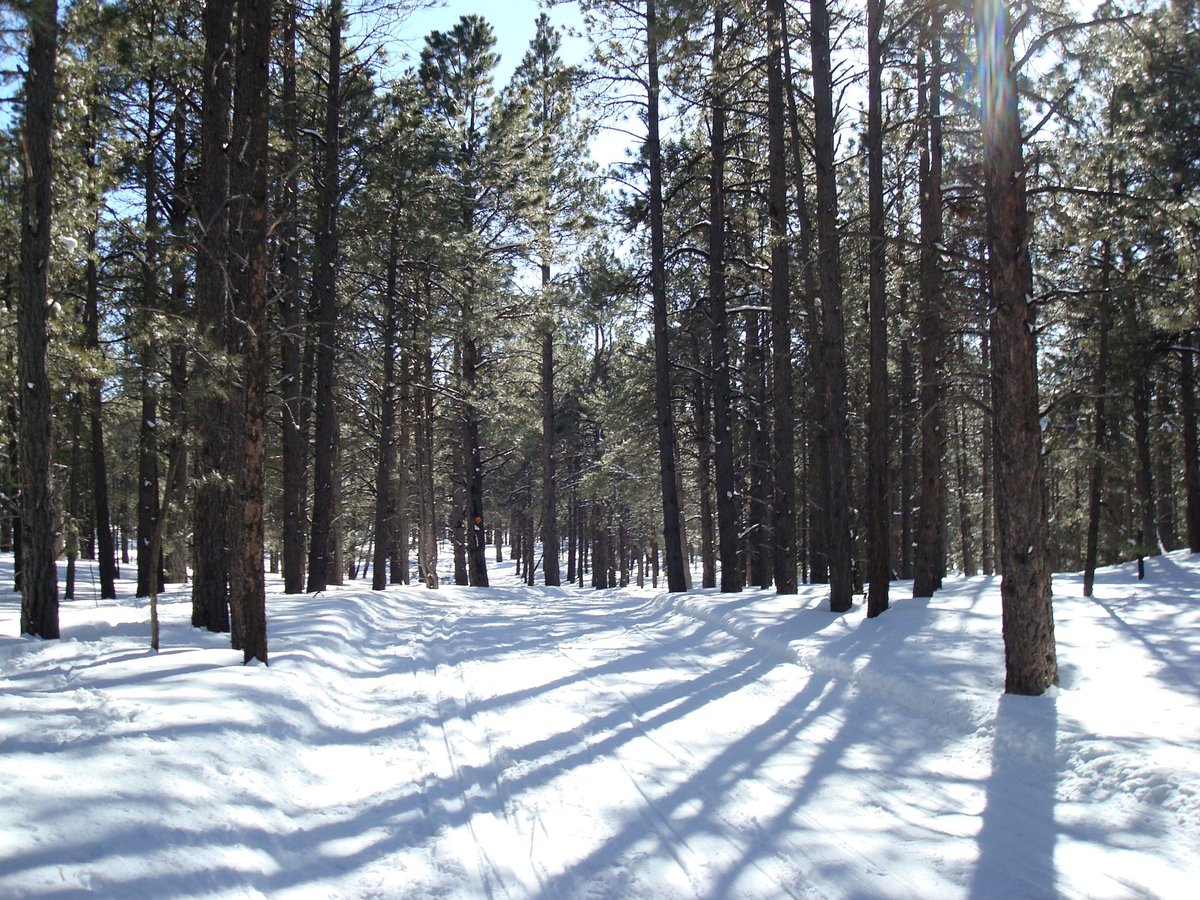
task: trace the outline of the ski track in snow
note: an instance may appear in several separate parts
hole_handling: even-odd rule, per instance
[[[16,638],[19,599],[0,593],[0,897],[141,896],[254,897],[721,898],[1185,897],[1200,861],[1200,561],[1176,553],[1149,562],[1149,579],[1138,584],[1125,566],[1100,573],[1095,601],[1080,599],[1077,575],[1054,579],[1062,688],[1046,698],[1004,697],[998,579],[951,579],[934,600],[909,600],[897,583],[891,611],[875,620],[826,612],[822,589],[804,587],[798,596],[529,588],[500,565],[489,589],[333,589],[321,595],[268,598],[272,666],[243,667],[224,637],[190,629],[186,591],[163,595],[163,651],[149,653],[145,607],[123,583],[121,601],[64,601],[62,642]],[[11,583],[11,557],[3,557],[0,578]]]

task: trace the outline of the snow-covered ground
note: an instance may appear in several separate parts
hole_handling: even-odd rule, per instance
[[[85,568],[83,599],[62,603],[62,641],[18,638],[18,597],[0,593],[0,896],[439,897],[886,897],[1195,897],[1200,859],[1200,559],[1177,554],[1150,562],[1144,583],[1127,566],[1100,573],[1095,600],[1083,600],[1075,575],[1054,580],[1062,689],[1047,698],[1004,697],[997,579],[952,579],[933,602],[901,599],[879,620],[826,612],[818,588],[791,597],[527,588],[499,567],[491,589],[335,589],[321,595],[269,597],[271,666],[243,667],[222,636],[194,631],[185,592],[165,595],[162,652],[149,653],[147,609],[125,582],[119,602],[97,602]],[[11,586],[11,557],[0,559],[0,579]]]

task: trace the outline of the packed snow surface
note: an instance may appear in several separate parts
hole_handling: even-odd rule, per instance
[[[123,581],[119,601],[97,601],[87,568],[80,599],[62,603],[62,641],[18,638],[19,600],[0,593],[0,896],[239,897],[807,897],[856,898],[1055,897],[1195,897],[1200,856],[1200,558],[1176,554],[1150,561],[1142,583],[1128,566],[1100,572],[1094,599],[1083,599],[1076,575],[1054,579],[1061,688],[1042,698],[1004,697],[998,579],[951,579],[932,601],[906,599],[910,585],[895,584],[893,607],[879,619],[831,614],[819,586],[794,595],[525,588],[506,566],[493,569],[494,588],[394,588],[376,594],[356,583],[313,596],[269,597],[271,666],[243,666],[223,636],[191,629],[186,589],[163,597],[162,652],[148,650],[148,608]],[[0,574],[11,585],[11,556]]]

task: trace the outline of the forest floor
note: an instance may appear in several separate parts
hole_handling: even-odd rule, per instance
[[[162,597],[162,650],[150,653],[146,604],[122,581],[118,601],[95,600],[91,570],[83,568],[81,598],[61,604],[62,641],[18,638],[19,598],[0,592],[0,897],[229,897],[827,897],[832,898],[1193,897],[1200,868],[1200,558],[1178,553],[1149,561],[1144,582],[1127,565],[1100,572],[1094,600],[1082,599],[1078,575],[1056,576],[1054,584],[1061,688],[1042,698],[1005,697],[998,579],[955,577],[933,601],[907,599],[906,584],[894,585],[894,607],[877,620],[828,613],[817,586],[783,598],[768,592],[666,594],[648,589],[599,591],[522,586],[508,565],[494,568],[492,588],[397,588],[374,594],[360,582],[313,596],[269,596],[270,666],[243,666],[224,636],[193,630],[186,588]],[[12,558],[0,556],[0,582],[11,586]]]

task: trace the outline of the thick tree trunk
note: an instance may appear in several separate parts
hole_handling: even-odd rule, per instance
[[[810,452],[807,516],[809,523],[808,547],[810,562],[810,580],[814,583],[827,583],[829,563],[827,500],[829,463],[824,352],[822,345],[813,249],[812,225],[807,198],[805,163],[790,51],[791,39],[787,23],[787,4],[782,4],[778,11],[782,44],[784,88],[791,145],[797,212],[797,248],[802,271],[802,299],[805,312],[809,372],[811,383],[809,394],[809,417],[813,425]]]
[[[339,256],[338,210],[340,201],[341,81],[341,51],[344,10],[342,0],[333,0],[328,13],[327,64],[323,137],[324,152],[319,180],[320,196],[317,212],[313,261],[312,301],[317,313],[315,416],[312,525],[310,535],[307,587],[308,592],[321,591],[340,578],[335,560],[331,558],[331,542],[334,532],[334,469],[338,446],[336,410],[337,378],[337,319],[338,313],[336,276]]]
[[[891,530],[888,461],[888,412],[885,217],[883,181],[882,60],[881,31],[884,14],[884,0],[868,0],[868,131],[867,135],[869,230],[869,405],[867,428],[867,458],[866,497],[868,546],[868,617],[878,616],[889,607]]]
[[[281,281],[279,299],[282,327],[279,337],[281,362],[280,396],[281,400],[282,530],[283,549],[282,570],[285,593],[294,594],[304,591],[306,519],[306,481],[309,407],[303,388],[303,354],[304,332],[300,292],[299,227],[299,109],[297,95],[297,3],[293,0],[284,2],[282,53],[280,68],[282,128],[280,219],[278,226]]]
[[[51,484],[52,430],[49,377],[47,367],[48,323],[48,277],[51,229],[52,154],[58,25],[56,0],[34,6],[25,82],[25,113],[23,125],[24,173],[21,219],[18,327],[19,457],[21,492],[22,589],[21,633],[52,640],[59,637],[58,597]]]
[[[709,192],[709,312],[711,336],[714,443],[713,453],[718,537],[721,573],[721,592],[739,592],[743,586],[738,561],[739,527],[739,505],[736,492],[733,440],[733,424],[728,315],[726,309],[725,220],[725,160],[726,100],[724,90],[724,29],[725,6],[722,2],[715,9],[712,59],[713,71],[712,81]]]
[[[919,319],[920,367],[921,452],[919,506],[915,545],[913,597],[929,597],[941,587],[945,563],[943,493],[942,363],[943,343],[942,318],[944,314],[940,253],[942,238],[942,150],[940,104],[940,36],[938,23],[934,22],[928,39],[930,62],[927,82],[924,53],[918,60],[918,95],[924,111],[924,137],[920,157],[920,266],[921,290]]]
[[[648,158],[650,187],[649,206],[651,233],[651,282],[655,369],[655,399],[660,465],[660,478],[663,512],[663,531],[669,592],[682,592],[688,588],[681,538],[681,505],[677,487],[676,436],[672,392],[663,210],[663,177],[660,138],[660,94],[658,52],[659,30],[657,20],[656,0],[646,0],[645,17],[647,56],[647,124],[646,149]]]
[[[1006,693],[1039,695],[1058,681],[1050,577],[1047,565],[1048,533],[1043,486],[1032,271],[1021,130],[1013,78],[1006,6],[992,0],[975,6],[975,28],[980,54],[986,197],[989,214],[990,269],[993,305],[993,379],[998,477],[1002,488],[997,497],[1002,584],[1003,626],[1006,661]]]
[[[782,65],[782,0],[768,0],[766,9],[768,22],[768,51],[769,215],[771,231],[771,318],[773,377],[773,442],[772,453],[773,487],[772,522],[773,573],[778,594],[794,594],[797,590],[796,506],[795,501],[795,422],[792,364],[791,276],[789,267],[788,206],[786,169],[785,112]]]
[[[815,120],[813,149],[816,166],[818,259],[822,316],[822,341],[828,440],[828,465],[826,505],[829,534],[830,599],[832,612],[844,612],[851,608],[854,589],[852,565],[851,512],[852,508],[851,465],[847,417],[847,367],[841,290],[839,226],[837,219],[837,187],[834,163],[834,115],[829,13],[825,0],[811,0],[812,79]]]
[[[269,376],[268,303],[268,239],[271,225],[268,214],[268,149],[269,69],[271,42],[272,0],[237,0],[238,41],[237,86],[233,125],[233,143],[236,148],[231,171],[232,216],[231,279],[236,316],[241,328],[243,452],[237,484],[237,524],[230,589],[230,606],[238,610],[244,661],[268,662],[264,564],[264,493],[266,446],[266,402]]]
[[[229,159],[229,116],[232,99],[232,0],[207,0],[203,15],[205,48],[198,197],[198,232],[195,283],[197,329],[205,340],[204,352],[198,353],[192,375],[199,388],[194,410],[198,435],[196,462],[197,481],[192,525],[193,543],[192,625],[216,632],[229,632],[227,529],[229,499],[229,431],[226,402],[218,390],[226,375],[211,359],[226,350],[229,312],[226,274]]]

